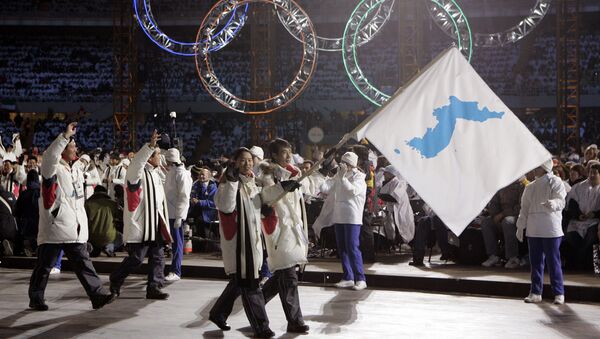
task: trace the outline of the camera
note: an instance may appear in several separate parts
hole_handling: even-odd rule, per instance
[[[171,143],[171,139],[169,135],[166,133],[161,133],[160,136],[160,140],[158,140],[157,145],[162,149],[168,149],[172,147]]]

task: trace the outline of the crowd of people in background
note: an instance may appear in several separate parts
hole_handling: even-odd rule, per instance
[[[365,288],[362,260],[377,250],[409,251],[413,257],[412,266],[425,265],[425,249],[434,247],[431,239],[438,243],[442,261],[466,264],[480,264],[485,267],[503,266],[507,269],[529,268],[534,259],[530,255],[532,249],[519,243],[523,238],[522,230],[528,227],[523,225],[522,196],[531,182],[550,173],[554,181],[559,181],[564,192],[563,202],[552,206],[559,215],[556,235],[561,237],[558,267],[590,271],[592,267],[592,246],[598,243],[598,212],[600,208],[600,164],[598,147],[594,144],[587,147],[581,157],[575,152],[556,158],[544,173],[532,172],[497,193],[490,203],[459,237],[450,232],[430,208],[418,196],[395,169],[370,145],[356,145],[325,154],[316,147],[306,159],[299,154],[297,148],[287,142],[286,162],[305,173],[324,156],[325,162],[305,180],[299,190],[302,194],[303,214],[311,231],[307,233],[309,256],[316,256],[316,249],[333,248],[341,256],[345,274],[338,287]],[[122,226],[127,223],[122,211],[131,208],[130,192],[125,189],[128,176],[135,161],[135,150],[80,149],[71,164],[82,172],[83,182],[80,193],[84,196],[89,228],[89,253],[95,256],[103,254],[112,256],[128,241]],[[163,155],[156,160],[158,180],[175,186],[174,195],[184,186],[190,189],[179,204],[184,208],[169,207],[169,215],[178,217],[169,220],[174,241],[173,256],[180,264],[184,235],[179,231],[183,223],[190,221],[193,232],[203,238],[218,237],[213,227],[218,218],[215,194],[231,164],[229,151],[224,149],[217,158],[186,162],[167,134],[162,134]],[[1,153],[3,160],[0,190],[13,207],[11,212],[14,222],[3,224],[3,255],[21,254],[33,257],[39,237],[36,219],[41,186],[44,182],[43,169],[52,146],[23,148],[18,132],[2,144]],[[265,152],[256,146],[247,151],[255,157],[252,168],[263,186],[271,168],[264,165]],[[359,248],[359,236],[364,229],[361,225],[369,226],[372,248]],[[190,176],[189,184],[174,184],[178,179],[167,179],[179,170]],[[181,270],[175,261],[167,282],[181,279]],[[128,271],[138,266],[130,263],[115,285],[117,290]],[[365,196],[359,200],[351,212],[347,203],[364,192]],[[147,253],[141,249],[135,258],[136,264]],[[357,184],[356,188],[350,189],[341,178]],[[279,181],[289,190],[297,189],[285,185],[289,175]],[[64,128],[65,122],[55,122],[56,129]],[[235,130],[236,124],[229,126],[229,135]],[[338,200],[345,201],[338,213]],[[330,234],[336,234],[337,241],[331,242]],[[52,272],[59,273],[61,267],[53,267]],[[62,255],[56,252],[58,266]],[[169,194],[172,188],[167,185],[164,190]],[[240,143],[239,132],[235,132],[236,140]],[[290,169],[295,179],[300,175]],[[163,297],[159,290],[153,296]],[[321,211],[334,212],[328,216]],[[156,282],[165,277],[157,275]],[[343,181],[336,185],[336,177]]]
[[[111,102],[113,83],[112,53],[109,36],[92,32],[56,36],[31,34],[1,36],[0,41],[3,47],[0,51],[0,98],[39,102]],[[520,44],[506,46],[502,48],[480,48],[473,54],[472,63],[475,69],[497,94],[504,96],[552,96],[556,94],[555,38],[551,34],[531,36],[531,46],[528,50]],[[184,102],[208,102],[212,100],[200,82],[193,60],[163,52],[149,42],[144,42],[151,45],[139,56],[138,79],[141,83],[139,100],[150,103],[160,92],[171,101]],[[335,53],[322,53],[314,75],[302,96],[301,100],[339,100],[360,98],[360,94],[351,86],[341,58]],[[400,85],[396,76],[400,71],[396,63],[385,62],[398,59],[398,41],[374,40],[368,50],[359,49],[358,57],[364,74],[385,93],[392,94]],[[213,56],[214,70],[222,84],[238,97],[249,97],[251,82],[250,62],[243,47],[223,49]],[[587,32],[581,35],[581,95],[596,95],[600,93],[600,60],[597,53],[600,49],[600,35],[596,32]],[[290,74],[294,74],[299,64],[284,62],[277,65],[274,88],[282,90],[288,86]],[[282,48],[278,51],[280,60],[301,60],[301,45],[293,44],[286,48]],[[428,55],[432,58],[449,45],[447,39],[440,38],[431,40],[426,49]]]

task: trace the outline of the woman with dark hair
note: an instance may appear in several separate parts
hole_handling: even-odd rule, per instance
[[[20,194],[16,204],[16,209],[15,213],[19,229],[24,242],[24,251],[27,257],[32,257],[37,246],[36,238],[38,233],[39,209],[38,202],[40,195],[40,187],[39,174],[37,170],[30,170],[27,174],[26,185],[27,189]]]
[[[569,177],[568,181],[569,185],[573,186],[576,184],[585,180],[587,176],[586,171],[584,166],[580,164],[575,164],[570,168],[569,173]]]
[[[260,188],[256,185],[254,175],[252,170],[253,166],[252,155],[247,148],[239,148],[233,156],[233,163],[229,164],[220,181],[214,200],[219,215],[221,247],[225,272],[230,276],[230,281],[212,308],[209,314],[209,319],[221,329],[226,330],[230,329],[226,321],[231,312],[235,299],[241,294],[244,308],[248,319],[256,337],[263,338],[269,338],[275,335],[269,327],[269,322],[265,308],[265,301],[259,285],[259,273],[263,260],[263,246],[261,238],[261,205]]]

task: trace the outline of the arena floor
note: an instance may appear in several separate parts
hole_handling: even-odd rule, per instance
[[[359,338],[374,338],[383,336],[424,338],[600,338],[600,304],[568,303],[561,306],[552,305],[549,299],[538,305],[524,304],[521,299],[496,298],[369,289],[359,292],[323,287],[300,286],[300,291],[303,314],[312,331],[304,338],[342,337]],[[102,309],[94,311],[76,277],[67,271],[51,279],[48,285],[46,297],[50,310],[46,312],[34,312],[27,309],[27,288],[30,270],[8,269],[1,268],[0,273],[0,338],[116,338],[137,337],[160,338],[246,338],[252,334],[239,302],[229,320],[232,331],[222,332],[207,320],[208,311],[225,285],[225,281],[184,279],[165,288],[172,295],[168,301],[149,301],[145,299],[143,276],[130,276],[118,300]],[[267,308],[273,330],[282,338],[297,337],[285,333],[286,321],[281,307],[276,298]],[[107,277],[102,274],[102,279],[107,283]]]

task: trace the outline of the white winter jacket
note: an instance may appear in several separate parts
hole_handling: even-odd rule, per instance
[[[254,177],[248,177],[241,175],[239,182],[224,182],[219,184],[214,200],[216,207],[219,211],[220,231],[220,242],[225,272],[229,275],[236,272],[236,259],[238,255],[242,255],[241,262],[245,262],[242,253],[247,253],[250,251],[244,251],[238,252],[237,246],[238,230],[247,228],[252,246],[251,250],[254,267],[254,276],[258,278],[263,259],[263,250],[261,238],[261,203],[260,188],[256,185]],[[237,204],[236,198],[239,191],[241,200],[241,204]],[[244,272],[240,272],[243,279],[248,276]],[[238,226],[238,221],[242,223]],[[246,218],[237,218],[242,216]]]
[[[329,225],[338,224],[347,224],[362,225],[363,210],[365,205],[367,185],[365,181],[366,175],[358,169],[354,168],[348,171],[344,177],[337,175],[325,181],[321,186],[322,193],[327,194],[327,200],[332,199],[334,202],[333,207],[333,211],[322,211],[320,216],[324,214],[326,215],[330,214],[328,221]]]
[[[561,179],[551,173],[549,173],[538,178],[525,187],[521,200],[521,208],[517,223],[517,229],[526,229],[526,235],[529,237],[552,238],[563,236],[562,225],[562,211],[565,206],[566,191]],[[548,203],[549,206],[542,205]]]
[[[382,186],[379,193],[384,194],[388,194],[394,198],[397,202],[385,202],[387,212],[384,225],[385,233],[386,238],[393,240],[395,237],[395,230],[397,229],[399,234],[406,243],[410,242],[414,237],[415,230],[414,215],[407,192],[408,185],[405,179],[401,177],[394,177]]]
[[[288,193],[276,203],[273,209],[274,213],[269,217],[263,219],[263,232],[265,239],[268,257],[267,259],[269,268],[273,271],[284,269],[307,263],[308,235],[305,206],[301,191],[299,189]],[[287,180],[296,180],[301,176],[300,169],[290,165],[285,169],[273,163],[274,173],[263,176],[263,181],[262,199],[265,204],[270,204],[278,197],[285,192],[279,182]]]
[[[190,204],[190,197],[192,185],[193,182],[189,171],[182,165],[177,166],[170,166],[168,171],[167,171],[165,183],[165,190],[167,201],[167,206],[170,219],[185,219],[187,216]]]
[[[156,240],[159,232],[163,231],[168,234],[163,234],[163,239],[170,238],[170,234],[168,220],[169,219],[163,184],[158,173],[159,168],[154,168],[146,162],[152,155],[155,150],[146,144],[135,154],[127,171],[126,178],[126,205],[124,209],[124,241],[127,243],[139,243]],[[153,193],[156,199],[148,199]]]
[[[61,158],[61,154],[70,141],[61,134],[47,149],[44,153],[41,168],[41,174],[43,179],[41,193],[39,201],[39,219],[38,244],[53,243],[86,243],[88,239],[88,222],[84,204],[84,181],[83,172],[77,167],[72,167]]]

